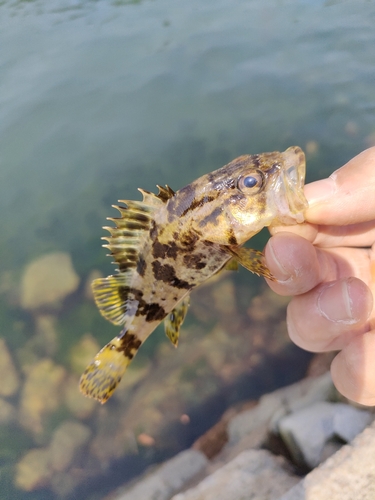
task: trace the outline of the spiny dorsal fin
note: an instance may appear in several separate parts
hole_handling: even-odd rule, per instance
[[[105,226],[104,228],[110,233],[110,237],[102,237],[109,243],[103,246],[109,249],[119,267],[120,272],[135,268],[139,259],[139,255],[145,239],[149,237],[149,231],[156,207],[148,205],[139,201],[128,201],[120,200],[120,203],[125,203],[126,207],[114,205],[112,206],[120,211],[121,217],[117,218],[106,218],[114,223],[116,227]]]
[[[138,191],[142,193],[143,199],[143,203],[151,207],[155,208],[159,208],[164,205],[164,203],[156,194],[144,189],[138,188]]]
[[[156,208],[161,206],[165,203],[172,197],[176,194],[167,184],[165,187],[157,185],[158,190],[158,194],[155,194],[149,191],[139,188],[137,189],[143,194],[143,202],[148,205]]]
[[[121,216],[117,218],[108,217],[114,223],[115,227],[107,226],[103,228],[109,232],[111,236],[101,238],[109,242],[103,246],[109,249],[119,267],[119,274],[95,280],[92,285],[95,301],[102,315],[110,321],[116,324],[126,324],[134,317],[137,300],[133,297],[129,297],[129,287],[135,272],[141,272],[144,262],[142,254],[145,242],[150,238],[149,232],[154,218],[155,211],[164,206],[165,201],[175,194],[169,186],[165,188],[158,186],[159,190],[158,195],[139,189],[143,196],[143,201],[118,200],[126,206],[112,205],[119,211]]]
[[[164,321],[165,332],[167,336],[171,341],[174,346],[177,347],[179,338],[179,330],[186,316],[188,309],[190,301],[190,295],[186,295],[169,314]]]
[[[157,185],[158,190],[159,188],[159,192],[156,196],[164,202],[167,202],[170,198],[174,196],[175,193],[167,184],[165,188],[163,186]]]

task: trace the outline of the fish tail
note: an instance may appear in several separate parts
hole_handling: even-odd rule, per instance
[[[101,349],[87,367],[81,377],[79,384],[79,388],[84,395],[98,400],[103,404],[109,399],[120,382],[129,364],[137,352],[142,342],[136,335],[124,331]]]

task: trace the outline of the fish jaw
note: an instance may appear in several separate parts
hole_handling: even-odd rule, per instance
[[[250,156],[248,158],[249,167],[243,169],[241,175],[253,175],[257,170],[261,172],[264,180],[262,189],[254,195],[245,195],[241,198],[232,196],[227,203],[227,218],[238,245],[243,244],[265,227],[273,225],[289,225],[304,222],[304,212],[307,208],[308,204],[303,191],[305,176],[305,156],[301,148],[297,146],[292,146],[282,153],[276,152]]]
[[[298,146],[294,146],[289,148],[281,154],[283,161],[279,175],[274,180],[272,188],[268,192],[268,204],[275,206],[276,215],[272,221],[272,225],[284,224],[285,225],[300,223],[304,222],[304,213],[308,206],[303,190],[305,179],[306,164],[305,163],[305,156],[302,150]]]

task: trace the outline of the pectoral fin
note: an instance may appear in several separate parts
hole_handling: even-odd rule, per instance
[[[228,261],[226,265],[224,266],[224,270],[229,271],[238,271],[238,261],[235,259],[237,258],[232,258],[232,259]]]
[[[190,297],[188,294],[182,301],[178,303],[176,307],[171,311],[164,321],[165,332],[167,336],[171,341],[176,348],[178,344],[179,334],[179,330],[184,320],[188,310],[190,299]]]
[[[241,247],[230,247],[229,250],[232,254],[243,267],[250,271],[254,273],[265,277],[271,280],[275,279],[269,270],[263,262],[264,257],[262,252],[253,249]]]

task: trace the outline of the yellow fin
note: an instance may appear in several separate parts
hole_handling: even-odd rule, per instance
[[[159,192],[156,196],[161,200],[164,202],[167,202],[170,198],[174,196],[175,193],[167,184],[165,188],[163,186],[157,185]]]
[[[126,315],[129,305],[127,294],[129,279],[129,273],[121,273],[119,274],[97,279],[92,282],[92,288],[95,301],[99,310],[104,317],[116,325],[123,324],[132,319],[133,315]]]
[[[96,399],[104,404],[113,393],[125,372],[127,367],[136,353],[141,343],[134,335],[126,334],[122,337],[116,337],[99,351],[90,364],[86,368],[80,379],[79,388],[84,395]],[[130,341],[124,342],[128,335]]]
[[[179,338],[179,330],[186,316],[188,309],[190,301],[190,296],[188,295],[183,299],[182,299],[172,311],[167,316],[164,321],[165,332],[167,336],[171,341],[174,346],[177,347]]]
[[[158,208],[166,203],[175,193],[167,184],[165,188],[161,186],[157,185],[159,191],[158,195],[146,190],[139,188],[137,189],[142,193],[143,199],[143,203],[147,204],[150,207]]]
[[[153,206],[140,201],[118,200],[127,206],[122,206],[112,205],[120,212],[121,216],[116,218],[112,217],[106,218],[115,224],[115,227],[107,226],[103,227],[110,233],[110,236],[101,238],[109,242],[103,246],[111,251],[111,255],[115,258],[115,263],[119,264],[119,271],[123,272],[136,269],[144,243],[149,237],[149,232],[153,219],[154,212],[158,207],[155,202],[162,204],[155,194],[147,197],[146,192],[142,192],[148,201],[153,200]]]
[[[238,271],[238,262],[235,258],[231,258],[226,264],[225,263],[224,270],[231,271]]]
[[[272,280],[275,279],[269,270],[263,262],[264,257],[262,252],[253,249],[241,247],[230,247],[229,250],[241,265],[248,270],[258,275],[260,275]]]

